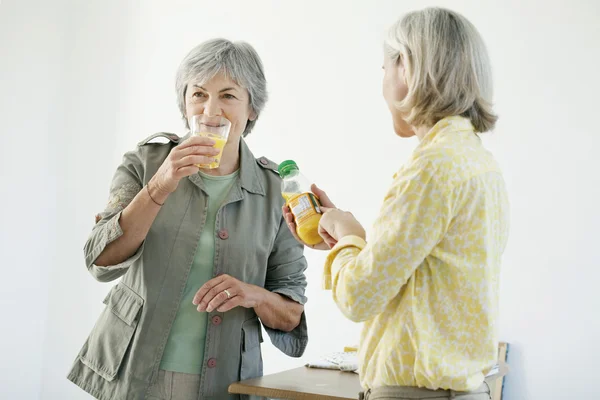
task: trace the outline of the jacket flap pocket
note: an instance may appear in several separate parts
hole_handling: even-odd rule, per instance
[[[80,353],[79,360],[100,376],[109,381],[116,379],[127,351],[134,337],[143,303],[143,299],[126,286],[120,283],[113,287],[104,300],[106,307],[100,316]]]
[[[136,319],[143,304],[143,299],[127,287],[121,284],[117,284],[110,292],[104,300],[104,304],[118,317],[129,326],[133,326]]]
[[[257,317],[251,319],[244,322],[242,326],[243,334],[243,351],[247,351],[260,345],[263,341],[260,322]]]

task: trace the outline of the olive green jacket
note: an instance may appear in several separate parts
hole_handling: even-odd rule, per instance
[[[264,158],[255,159],[244,141],[240,143],[240,174],[223,205],[218,211],[215,226],[205,226],[208,203],[201,176],[197,174],[182,180],[160,210],[144,242],[134,255],[120,264],[108,267],[95,266],[94,262],[107,245],[122,235],[119,220],[122,211],[156,172],[172,149],[183,139],[173,134],[160,133],[152,136],[139,144],[136,150],[126,154],[113,179],[108,207],[100,214],[84,249],[87,268],[98,281],[105,282],[123,277],[110,291],[104,300],[105,308],[77,357],[67,378],[98,399],[111,400],[125,400],[144,399],[149,388],[156,380],[162,355],[185,288],[202,229],[212,229],[215,236],[215,255],[213,275],[228,274],[244,282],[260,286],[304,304],[306,260],[303,255],[303,247],[293,238],[282,217],[280,183],[276,164]],[[209,316],[199,399],[234,399],[240,397],[226,392],[232,382],[262,375],[261,324],[254,310],[239,307],[225,313],[211,312]],[[302,313],[301,323],[290,333],[264,327],[272,343],[289,357],[301,357],[308,342],[306,319]],[[149,142],[160,136],[169,139],[167,144]]]

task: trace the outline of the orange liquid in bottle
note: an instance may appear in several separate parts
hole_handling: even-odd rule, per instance
[[[311,193],[304,193],[300,194],[294,193],[281,193],[291,211],[294,216],[296,227],[296,231],[300,239],[307,244],[312,246],[321,243],[323,240],[318,233],[318,228],[321,217],[320,204],[315,196]]]

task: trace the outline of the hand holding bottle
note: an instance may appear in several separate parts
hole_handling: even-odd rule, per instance
[[[314,244],[309,244],[303,241],[297,234],[297,227],[292,213],[287,203],[283,207],[283,215],[290,230],[294,237],[301,243],[308,247],[319,250],[329,250],[338,242],[325,232],[320,236],[324,239],[320,243]],[[321,211],[323,212],[329,209],[335,209],[336,207],[325,192],[313,184],[310,189],[319,200],[321,205]]]

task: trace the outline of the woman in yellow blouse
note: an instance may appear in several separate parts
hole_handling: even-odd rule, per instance
[[[405,165],[395,174],[368,242],[363,227],[350,213],[336,209],[323,191],[313,187],[326,209],[319,227],[325,242],[320,248],[332,248],[325,265],[324,284],[345,316],[354,321],[364,322],[359,349],[360,378],[367,398],[434,398],[489,399],[489,389],[483,378],[497,361],[499,269],[508,234],[508,203],[505,185],[499,166],[490,153],[484,149],[478,134],[492,130],[497,119],[492,109],[492,75],[486,47],[476,28],[461,15],[444,9],[429,8],[407,14],[391,28],[385,44],[383,94],[392,115],[395,133],[401,137],[417,136],[420,143]],[[295,230],[292,216],[284,209],[290,230]]]

